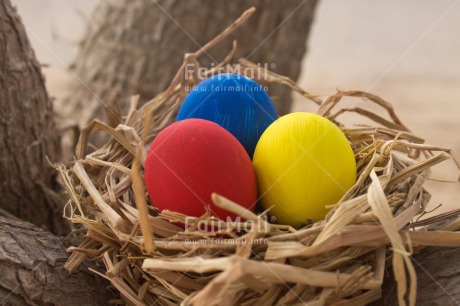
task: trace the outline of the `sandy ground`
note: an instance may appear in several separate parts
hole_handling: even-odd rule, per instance
[[[326,96],[337,88],[370,91],[393,103],[399,116],[415,133],[425,138],[428,143],[452,148],[460,154],[460,37],[458,33],[460,26],[460,1],[439,0],[381,1],[352,0],[348,1],[332,0],[321,0],[308,46],[309,51],[302,65],[303,69],[299,84],[309,92]],[[77,76],[67,69],[77,53],[79,40],[83,38],[91,12],[97,4],[97,0],[11,0],[17,6],[39,61],[49,66],[44,69],[49,92],[58,102],[66,94],[68,81]],[[441,210],[460,207],[460,185],[456,183],[445,184],[430,182],[427,187],[433,194],[431,207],[443,203]],[[433,177],[455,180],[458,176],[453,164],[448,162],[434,169]],[[314,111],[316,106],[296,97],[293,111]],[[343,122],[356,122],[356,117],[344,115]],[[364,106],[360,102],[355,106]]]

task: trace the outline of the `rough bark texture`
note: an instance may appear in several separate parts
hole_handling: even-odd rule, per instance
[[[460,305],[460,266],[459,262],[460,254],[460,248],[451,249],[437,248],[427,248],[421,253],[413,257],[414,266],[416,269],[418,282],[417,295],[417,305],[432,306]],[[391,273],[385,278],[383,288],[382,299],[370,305],[373,306],[398,306],[397,295],[397,286]]]
[[[27,38],[24,28],[15,10],[11,5],[10,0],[0,1],[0,208],[22,219],[30,221],[39,226],[44,227],[57,234],[65,233],[67,228],[62,219],[62,209],[59,204],[58,198],[54,192],[57,188],[55,180],[56,171],[52,169],[47,161],[46,156],[52,161],[56,161],[59,156],[59,138],[53,120],[52,104],[48,97],[39,65]]]
[[[88,270],[89,264],[85,262],[79,267],[75,273],[69,274],[63,266],[69,255],[65,252],[65,248],[60,239],[45,231],[29,223],[21,221],[14,221],[0,217],[0,305],[4,306],[9,305],[21,306],[28,305],[70,306],[75,305],[105,305],[113,297],[111,292],[106,288],[107,284],[102,278]]]
[[[245,57],[257,63],[267,63],[276,65],[275,72],[297,79],[300,72],[300,64],[306,49],[306,44],[317,0],[292,0],[288,1],[270,0],[213,0],[192,0],[188,1],[166,0],[161,1],[139,0],[127,1],[110,0],[103,1],[92,17],[88,35],[82,45],[74,67],[79,79],[75,79],[70,96],[63,106],[63,112],[69,114],[82,126],[95,116],[101,117],[103,102],[110,103],[117,95],[122,105],[127,105],[130,97],[134,94],[141,94],[141,102],[147,101],[166,88],[182,63],[184,53],[197,50],[241,15],[243,11],[253,6],[257,8],[255,15],[244,25],[234,33],[233,37],[221,43],[199,59],[205,64],[221,61],[231,49],[232,40],[238,38],[238,51],[235,58]],[[290,90],[278,85],[274,85],[269,89],[280,114],[284,114],[289,111],[291,103]]]

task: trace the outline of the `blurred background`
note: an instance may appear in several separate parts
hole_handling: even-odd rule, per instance
[[[393,104],[397,113],[405,124],[416,134],[426,139],[428,143],[451,148],[460,155],[460,37],[458,33],[460,26],[460,1],[441,0],[379,1],[352,0],[348,1],[332,0],[319,0],[315,12],[312,26],[307,43],[307,51],[302,61],[298,84],[308,92],[324,96],[333,93],[335,89],[368,91],[380,96]],[[68,69],[77,57],[81,42],[90,30],[92,14],[99,2],[94,0],[73,1],[69,0],[11,0],[18,10],[38,59],[42,63],[49,93],[55,100],[55,111],[59,113],[65,106],[65,98],[69,93],[70,83],[79,81],[80,77],[74,69]],[[460,207],[460,190],[458,182],[449,183],[429,182],[428,187],[433,195],[431,208],[443,204],[439,211]],[[454,164],[449,161],[436,167],[432,177],[455,181],[459,177]],[[298,96],[294,95],[291,111],[316,111],[316,106]],[[357,118],[349,114],[338,119],[349,124],[357,122]],[[356,105],[354,100],[344,102],[349,106]],[[355,106],[364,106],[362,101]]]

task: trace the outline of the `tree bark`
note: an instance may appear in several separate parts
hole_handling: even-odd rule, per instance
[[[21,221],[14,221],[0,216],[0,305],[4,306],[9,305],[21,306],[42,305],[56,306],[89,305],[106,305],[113,296],[104,279],[89,271],[88,267],[96,267],[85,261],[75,272],[71,274],[63,268],[68,256],[60,239],[45,231],[29,223]]]
[[[228,39],[200,58],[201,62],[207,65],[221,61],[230,50],[233,38],[238,40],[238,50],[235,58],[244,57],[258,63],[268,63],[268,68],[296,80],[300,73],[301,61],[306,50],[306,43],[312,22],[317,0],[293,0],[289,1],[267,0],[213,0],[199,0],[187,1],[167,0],[159,1],[141,0],[125,1],[109,0],[101,3],[93,16],[88,35],[83,42],[74,66],[76,75],[69,98],[63,104],[63,112],[69,115],[83,127],[93,117],[101,117],[104,103],[110,103],[116,95],[124,108],[128,105],[129,98],[135,94],[140,94],[142,103],[152,98],[168,86],[181,64],[185,53],[194,52],[235,20],[248,8],[255,6],[258,10],[249,20]],[[272,85],[269,89],[280,115],[289,112],[291,104],[291,90],[280,85]]]
[[[67,225],[63,222],[62,213],[62,207],[56,193],[58,187],[55,181],[56,172],[49,164],[46,157],[55,162],[59,157],[60,146],[59,139],[53,120],[52,104],[47,94],[44,84],[44,80],[20,19],[9,0],[0,2],[0,209],[5,211],[22,219],[30,221],[39,226],[44,227],[57,234],[64,234],[67,230]]]
[[[456,305],[460,305],[460,266],[458,263],[460,256],[460,248],[450,249],[429,247],[423,250],[423,252],[414,256],[413,261],[417,274],[417,305],[430,305],[435,306]],[[371,304],[373,306],[398,306],[397,293],[397,286],[391,273],[389,275],[385,278],[383,286],[382,299]]]

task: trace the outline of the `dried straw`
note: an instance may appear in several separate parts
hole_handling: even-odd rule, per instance
[[[126,117],[112,116],[110,121],[118,120],[114,126],[96,120],[82,131],[76,151],[76,160],[71,168],[57,167],[70,199],[66,208],[66,217],[75,223],[82,224],[85,235],[80,245],[68,249],[72,254],[65,267],[73,272],[85,257],[101,259],[105,266],[103,274],[120,293],[120,299],[114,302],[132,305],[328,305],[337,304],[364,305],[380,298],[385,265],[391,265],[398,285],[398,300],[401,305],[415,305],[416,277],[410,258],[413,247],[431,246],[460,247],[460,233],[454,231],[460,228],[459,210],[418,220],[424,213],[431,195],[422,187],[429,176],[431,167],[449,158],[460,168],[460,162],[449,149],[424,144],[424,140],[410,132],[398,117],[390,103],[372,94],[360,91],[337,91],[324,99],[306,92],[288,78],[263,70],[264,79],[258,81],[284,84],[319,106],[317,113],[334,121],[343,131],[351,142],[358,165],[358,181],[331,210],[325,219],[298,229],[280,224],[269,224],[262,217],[217,194],[211,197],[215,205],[244,217],[245,222],[222,223],[221,231],[216,233],[199,231],[195,225],[186,231],[173,224],[184,221],[187,216],[168,211],[159,212],[150,204],[145,192],[142,173],[147,146],[164,127],[174,121],[178,109],[186,94],[186,86],[194,86],[199,81],[197,76],[185,76],[184,66],[190,64],[199,67],[198,57],[227,36],[254,12],[251,8],[221,34],[195,53],[186,55],[183,64],[168,89],[138,109],[138,97],[134,97]],[[390,119],[361,108],[343,108],[333,113],[345,96],[377,104]],[[263,69],[244,59],[232,64],[236,48],[236,41],[230,53],[217,67],[245,73],[247,69]],[[375,121],[375,126],[345,127],[336,120],[338,116],[353,112]],[[90,132],[99,129],[109,134],[110,140],[92,153],[86,154]],[[428,231],[430,224],[458,217],[437,231]],[[206,214],[194,221],[215,225],[219,220]],[[237,234],[234,229],[243,227],[249,230]],[[217,70],[214,66],[206,72],[210,75]],[[406,288],[408,276],[410,287]]]

